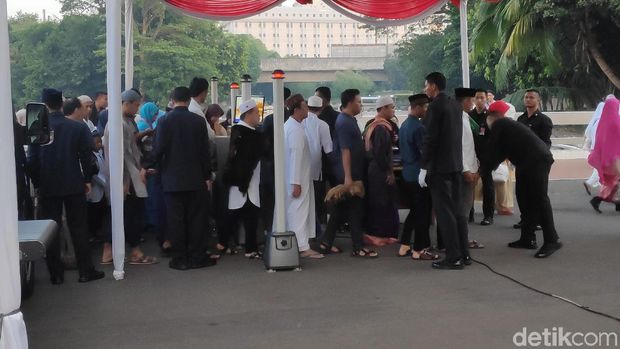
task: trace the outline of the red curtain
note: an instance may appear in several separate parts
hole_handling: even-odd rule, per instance
[[[414,17],[422,13],[441,2],[438,0],[331,0],[336,4],[353,12],[370,17],[384,19],[404,19]]]
[[[283,0],[164,0],[165,2],[174,7],[193,14],[202,15],[209,17],[220,17],[225,18],[240,17],[244,17],[262,12],[281,2]]]

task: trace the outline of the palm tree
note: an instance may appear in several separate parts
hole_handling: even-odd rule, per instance
[[[589,73],[592,60],[615,88],[620,89],[620,66],[611,64],[615,59],[612,48],[603,52],[604,45],[616,45],[609,42],[604,43],[601,37],[611,37],[620,35],[620,27],[614,17],[620,14],[620,7],[615,7],[609,2],[594,0],[583,0],[579,2],[560,0],[539,1],[535,0],[503,0],[498,3],[478,2],[475,15],[478,24],[474,27],[471,38],[472,54],[474,60],[487,54],[490,50],[499,49],[501,58],[495,68],[496,85],[500,88],[507,86],[508,75],[511,69],[522,69],[530,57],[537,56],[544,65],[546,72],[552,76],[578,68]]]

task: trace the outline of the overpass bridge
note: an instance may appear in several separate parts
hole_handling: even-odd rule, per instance
[[[257,82],[260,83],[266,83],[271,82],[271,74],[274,70],[279,69],[283,70],[286,74],[286,82],[321,82],[334,81],[336,78],[336,72],[343,71],[357,71],[362,72],[369,76],[373,81],[387,81],[387,76],[384,70],[385,57],[363,57],[355,58],[342,57],[320,58],[300,58],[295,57],[291,58],[261,59],[261,72]]]

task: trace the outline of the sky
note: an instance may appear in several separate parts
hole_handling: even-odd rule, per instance
[[[37,15],[42,16],[42,10],[45,9],[46,15],[51,16],[60,16],[60,3],[56,0],[7,0],[8,9],[8,13],[9,17],[15,15],[19,11],[39,14]],[[286,5],[291,5],[295,2],[292,0],[287,0]]]
[[[9,17],[15,15],[19,11],[39,14],[37,15],[42,16],[42,11],[45,10],[47,15],[55,16],[59,16],[60,10],[60,3],[56,0],[8,0],[7,5],[8,13]]]

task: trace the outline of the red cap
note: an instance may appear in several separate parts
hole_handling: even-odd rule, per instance
[[[490,113],[495,112],[499,113],[503,116],[505,116],[506,112],[510,109],[510,106],[505,102],[501,100],[499,100],[494,102],[489,106],[488,110]]]

